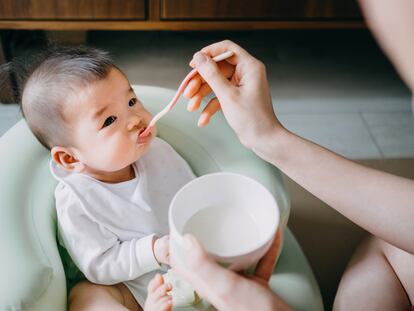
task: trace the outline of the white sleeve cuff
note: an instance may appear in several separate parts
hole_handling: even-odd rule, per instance
[[[154,255],[153,248],[154,240],[157,238],[155,234],[150,235],[142,238],[137,241],[136,248],[136,254],[139,265],[145,273],[161,268],[160,264],[159,264]]]

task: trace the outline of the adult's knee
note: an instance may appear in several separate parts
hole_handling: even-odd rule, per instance
[[[391,254],[401,255],[401,250],[382,240],[373,236],[369,236],[360,244],[349,263],[341,279],[335,299],[333,310],[337,311],[346,310],[402,310],[409,309],[410,305],[406,294],[396,273],[396,266],[391,259]]]

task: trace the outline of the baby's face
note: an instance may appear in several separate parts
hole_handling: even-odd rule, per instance
[[[77,94],[77,103],[64,112],[69,122],[73,135],[75,156],[85,165],[85,172],[94,175],[106,172],[113,172],[118,171],[130,165],[146,152],[155,135],[155,129],[146,139],[138,139],[140,132],[147,126],[151,119],[151,115],[137,98],[126,77],[118,70],[113,68],[105,79],[98,81],[87,86]]]

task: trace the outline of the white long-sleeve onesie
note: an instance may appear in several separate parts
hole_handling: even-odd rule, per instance
[[[59,167],[51,160],[51,172],[59,182],[55,191],[59,238],[77,266],[91,282],[102,284],[112,284],[123,282],[130,290],[142,307],[146,298],[146,288],[149,281],[161,267],[155,258],[152,247],[154,235],[163,235],[168,233],[168,210],[169,204],[175,193],[185,184],[195,177],[189,166],[175,151],[171,146],[157,137],[146,153],[133,165],[136,177],[132,180],[116,184],[105,183],[84,174],[71,173]]]

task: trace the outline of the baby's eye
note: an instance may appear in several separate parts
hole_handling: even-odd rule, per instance
[[[103,125],[102,128],[106,127],[113,123],[116,119],[116,117],[115,116],[111,116],[109,117],[105,120]]]
[[[137,101],[137,98],[131,98],[129,101],[128,105],[131,107],[135,105]]]

